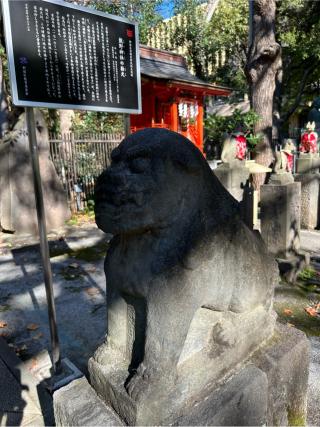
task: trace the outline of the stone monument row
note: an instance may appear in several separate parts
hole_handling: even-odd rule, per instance
[[[298,182],[294,182],[293,169],[293,152],[295,148],[293,141],[287,140],[282,150],[275,153],[275,161],[273,173],[270,175],[269,183],[261,186],[261,235],[269,250],[277,259],[280,271],[285,276],[287,281],[293,281],[303,265],[306,263],[305,254],[300,253],[300,233],[301,211],[301,184]]]
[[[95,198],[96,220],[98,227],[114,236],[110,243],[105,262],[108,322],[105,341],[89,361],[90,385],[85,378],[75,381],[54,393],[56,425],[291,425],[305,418],[309,355],[309,344],[304,334],[292,328],[277,325],[273,304],[273,290],[279,279],[277,266],[258,233],[249,229],[239,216],[239,204],[220,183],[197,148],[181,135],[162,129],[145,129],[126,138],[112,153],[112,164],[98,179]]]
[[[30,158],[26,116],[24,112],[20,117],[13,130],[6,135],[3,142],[0,146],[0,225],[2,229],[12,232],[36,234],[38,229],[36,211],[36,204],[34,196],[34,187],[32,170]],[[65,192],[49,154],[49,137],[46,123],[41,111],[36,111],[36,129],[39,152],[39,160],[46,213],[46,223],[48,230],[55,229],[64,225],[65,221],[70,218],[70,213]]]
[[[304,133],[302,133],[299,148],[299,157],[297,160],[297,169],[295,177],[295,181],[301,183],[301,228],[314,229],[319,225],[319,209],[320,195],[319,191],[320,183],[320,176],[319,172],[320,162],[318,144],[318,134],[315,130],[316,123],[314,121],[306,123],[306,129]]]

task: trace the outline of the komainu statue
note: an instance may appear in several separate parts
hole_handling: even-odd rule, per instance
[[[112,153],[112,164],[98,179],[95,196],[96,221],[99,228],[113,235],[105,262],[107,286],[108,323],[106,340],[89,362],[91,382],[96,391],[128,424],[151,425],[178,423],[177,418],[191,401],[195,402],[196,396],[212,384],[217,384],[233,372],[273,333],[275,317],[272,310],[273,288],[278,276],[275,262],[270,258],[260,237],[246,227],[239,217],[238,204],[219,182],[198,149],[189,141],[179,134],[162,129],[145,129],[126,138]]]

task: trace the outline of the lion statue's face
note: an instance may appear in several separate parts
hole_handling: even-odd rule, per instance
[[[97,226],[104,231],[114,234],[138,233],[163,228],[183,216],[184,208],[192,209],[196,202],[199,189],[195,188],[194,176],[201,168],[194,165],[194,161],[179,156],[179,145],[188,143],[178,134],[160,129],[147,129],[127,137],[112,153],[112,164],[98,179],[95,192],[95,210]],[[168,149],[168,140],[169,136],[173,142]],[[201,152],[194,157],[201,159]],[[191,150],[198,150],[192,146]]]

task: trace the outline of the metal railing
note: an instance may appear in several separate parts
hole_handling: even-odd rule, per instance
[[[111,162],[111,153],[114,148],[118,146],[124,136],[123,134],[113,134],[73,133],[72,132],[61,134],[50,134],[49,137],[51,158],[55,166],[56,170],[67,193],[70,206],[72,212],[80,211],[89,206],[93,198],[94,188],[96,179],[100,174]]]

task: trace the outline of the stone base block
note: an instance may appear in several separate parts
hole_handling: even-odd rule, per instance
[[[99,348],[94,358],[89,359],[89,370],[91,383],[99,395],[103,397],[106,403],[112,406],[121,417],[130,425],[139,425],[170,424],[175,423],[177,415],[186,404],[196,396],[206,390],[209,384],[217,384],[226,374],[243,365],[249,354],[255,351],[261,344],[272,336],[274,330],[275,318],[274,313],[266,311],[263,306],[258,306],[254,311],[242,313],[218,312],[204,308],[199,309],[191,323],[175,372],[163,372],[159,379],[156,375],[150,376],[150,383],[145,385],[145,393],[137,399],[132,399],[124,388],[128,381],[128,362],[110,346],[106,345]]]
[[[298,253],[300,246],[300,208],[301,190],[300,183],[296,182],[287,184],[269,184],[261,186],[261,235],[266,244],[269,251],[278,257],[286,258],[292,253]]]
[[[218,425],[225,426],[276,425],[303,425],[306,415],[306,402],[310,345],[304,334],[296,329],[279,324],[272,338],[249,358],[242,368],[233,368],[237,371],[219,382],[209,383],[202,391],[195,394],[176,411],[172,413],[174,402],[166,407],[164,413],[168,414],[156,425]],[[74,381],[54,394],[54,404],[56,421],[57,425],[121,425],[125,424],[114,414],[112,409],[98,398],[95,392],[84,379]],[[126,398],[118,396],[119,405],[126,405]],[[148,408],[151,413],[153,408]]]
[[[119,426],[124,425],[116,413],[99,398],[92,387],[89,384],[85,377],[75,380],[66,386],[55,392],[53,396],[55,422],[56,426]]]
[[[215,168],[214,173],[220,181],[225,188],[229,191],[234,198],[240,202],[243,198],[243,192],[249,178],[249,173],[250,175],[249,169],[245,167],[245,163],[243,166],[233,167],[229,163],[225,163]]]
[[[265,425],[265,421],[267,417],[268,393],[268,383],[266,374],[254,366],[251,365],[244,368],[221,387],[213,391],[207,391],[201,395],[198,395],[190,405],[182,410],[180,415],[173,425],[186,426],[257,426]]]
[[[311,155],[307,153],[306,154],[302,153],[301,153],[299,158],[296,161],[296,170],[298,174],[307,174],[318,173],[320,165],[320,160],[318,155],[312,154]]]
[[[288,327],[284,325],[278,325],[275,335],[268,345],[261,348],[254,356],[252,360],[253,364],[267,374],[268,383],[268,408],[266,421],[266,425],[274,426],[291,425],[305,425],[306,419],[308,381],[310,358],[310,344],[304,333],[292,327]]]
[[[320,173],[305,173],[303,174],[295,174],[295,181],[301,183],[301,228],[306,229],[315,229],[319,224],[320,219],[319,216],[319,210],[320,194],[319,190],[320,186]]]

